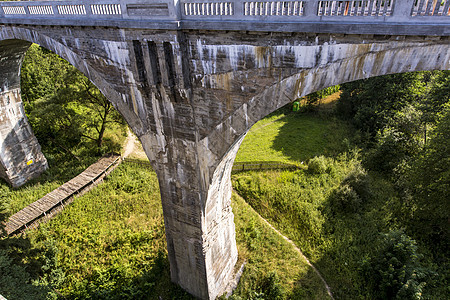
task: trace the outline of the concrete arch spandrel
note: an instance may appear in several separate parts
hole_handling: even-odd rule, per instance
[[[431,42],[394,42],[390,43],[354,44],[350,47],[335,47],[335,50],[344,49],[348,53],[336,53],[332,56],[328,56],[331,62],[326,63],[323,59],[327,53],[315,56],[319,60],[314,63],[315,67],[299,69],[296,73],[283,78],[272,85],[260,89],[258,94],[254,95],[231,114],[226,117],[199,143],[215,155],[204,157],[206,165],[212,166],[212,170],[241,138],[255,123],[267,115],[298,98],[327,87],[361,79],[389,74],[431,70],[450,70],[450,45],[447,40],[441,43]]]
[[[418,46],[410,45],[394,49],[372,52],[342,60],[319,67],[306,70],[287,78],[268,88],[248,102],[246,109],[250,126],[270,113],[285,105],[295,99],[302,97],[319,90],[339,84],[372,77],[398,73],[433,70],[450,70],[450,47],[448,43],[441,45],[426,45]]]

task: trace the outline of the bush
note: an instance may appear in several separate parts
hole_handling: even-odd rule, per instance
[[[368,174],[366,170],[358,162],[354,168],[346,177],[343,181],[343,183],[349,185],[357,194],[357,195],[363,199],[367,199],[371,193],[370,182]]]
[[[423,299],[423,291],[426,284],[426,278],[435,273],[422,266],[421,261],[422,256],[419,252],[415,241],[401,231],[392,231],[384,235],[374,257],[367,262],[365,268],[365,278],[369,279],[368,283],[372,290],[374,299]]]
[[[347,184],[345,184],[340,186],[332,193],[330,197],[332,210],[336,213],[340,213],[344,212],[353,213],[359,210],[362,202],[361,198],[359,196],[353,188]]]
[[[370,181],[367,173],[359,163],[354,168],[342,182],[340,186],[331,193],[330,198],[332,211],[336,213],[354,213],[360,211],[364,202],[370,197]]]
[[[312,174],[322,174],[327,173],[328,169],[329,170],[328,166],[328,162],[326,158],[322,155],[318,156],[316,156],[308,161],[308,172]]]

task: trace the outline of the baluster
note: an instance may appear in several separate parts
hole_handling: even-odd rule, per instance
[[[419,14],[422,16],[425,15],[426,8],[428,3],[428,0],[418,0],[421,2],[419,6],[418,13]]]
[[[328,1],[328,5],[327,14],[328,16],[332,16],[333,14],[332,9],[333,11],[333,5],[335,1]]]
[[[447,16],[450,15],[450,10],[449,6],[450,4],[450,0],[446,0],[443,11],[442,15],[443,15]]]
[[[369,3],[368,12],[368,16],[373,16],[375,12],[374,8],[376,4],[376,0],[370,0]]]
[[[432,1],[434,0],[427,0],[426,3],[423,8],[423,15],[428,15],[429,13],[430,8],[432,4]]]
[[[432,15],[438,15],[441,5],[441,1],[439,0],[434,0],[433,7]]]
[[[363,2],[363,6],[362,15],[364,16],[368,16],[369,2],[371,1],[366,1],[368,0],[364,1]]]
[[[357,9],[356,14],[357,16],[361,16],[362,14],[363,8],[363,4],[362,2],[364,1],[357,1]]]

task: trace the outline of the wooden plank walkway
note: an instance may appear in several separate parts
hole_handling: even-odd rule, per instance
[[[46,195],[44,197],[29,205],[9,218],[5,225],[6,234],[11,235],[19,233],[31,228],[36,228],[42,222],[46,221],[62,210],[64,206],[70,203],[74,200],[74,196],[83,194],[102,181],[104,177],[108,175],[121,161],[121,155],[113,154],[101,157],[96,163],[89,166],[85,171]]]
[[[277,162],[235,162],[232,168],[232,172],[239,172],[255,170],[272,170],[293,169],[301,169],[297,165],[285,163]]]

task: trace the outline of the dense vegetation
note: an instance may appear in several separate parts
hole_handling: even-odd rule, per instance
[[[303,148],[299,140],[296,147],[284,144],[282,159],[290,156],[291,162],[305,161],[307,166],[297,171],[250,172],[232,175],[234,187],[254,208],[297,243],[316,264],[331,286],[336,297],[344,299],[448,299],[448,264],[449,246],[448,225],[450,169],[449,148],[449,72],[421,72],[380,77],[349,83],[341,86],[342,93],[335,112],[349,130],[334,131],[332,141],[324,135],[317,135],[316,139],[325,139],[327,143],[311,143],[303,135],[297,135],[307,146]],[[289,115],[289,122],[270,137],[271,125],[264,128],[262,142],[256,138],[252,144],[270,141],[267,148],[276,148],[277,140],[293,132],[314,117],[318,125],[309,127],[312,132],[330,120],[329,111],[325,117],[320,111]],[[256,125],[249,137],[258,136],[260,128]],[[241,157],[246,153],[243,142]],[[297,152],[303,152],[303,158]],[[311,144],[315,151],[310,151]]]
[[[32,45],[25,56],[21,72],[22,88],[22,95],[28,119],[41,145],[50,167],[46,172],[37,179],[16,190],[0,181],[0,222],[27,205],[37,200],[66,181],[77,175],[104,153],[119,150],[125,137],[125,127],[122,120],[109,103],[105,103],[105,98],[73,67],[56,55],[36,45]],[[0,294],[5,295],[7,290],[13,292],[12,299],[39,299],[47,291],[30,284],[33,278],[40,282],[45,281],[46,276],[38,280],[36,276],[53,271],[56,256],[53,242],[37,247],[27,238],[18,237],[0,240]]]
[[[21,82],[22,96],[28,119],[39,142],[50,167],[39,179],[17,190],[13,190],[6,184],[0,185],[0,200],[7,209],[7,215],[14,213],[43,196],[65,182],[73,178],[95,161],[103,154],[109,152],[119,152],[125,138],[126,128],[120,116],[100,92],[79,72],[72,66],[60,57],[37,45],[32,45],[25,56],[21,71]]]

